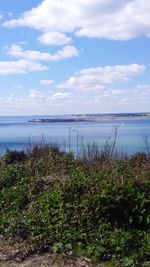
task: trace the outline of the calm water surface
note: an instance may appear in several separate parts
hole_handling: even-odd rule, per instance
[[[142,137],[142,135],[150,136],[150,118],[134,119],[130,119],[104,120],[92,122],[83,122],[59,123],[61,122],[53,123],[33,123],[29,121],[36,117],[35,115],[34,117],[28,116],[29,117],[21,116],[15,117],[0,117],[0,153],[3,154],[6,148],[13,149],[26,149],[29,145],[29,143],[33,144],[38,144],[44,141],[46,143],[56,143],[60,145],[63,149],[68,150],[69,136],[70,134],[71,138],[71,146],[72,150],[76,151],[77,143],[77,139],[79,144],[84,141],[84,143],[89,142],[96,141],[101,147],[107,139],[114,134],[112,130],[115,125],[119,126],[118,133],[117,143],[117,147],[125,152],[131,153],[144,150],[144,143]],[[37,116],[39,118],[50,118],[50,116]]]

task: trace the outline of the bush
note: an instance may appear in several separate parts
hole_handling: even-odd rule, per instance
[[[138,153],[133,154],[130,159],[130,164],[134,167],[138,166],[138,167],[144,164],[148,161],[148,157],[147,154],[146,154],[142,152],[138,152]]]
[[[43,154],[43,148],[33,151],[33,154],[27,155],[28,160],[6,165],[1,159],[0,170],[0,233],[3,237],[24,242],[31,244],[34,251],[42,252],[48,250],[57,253],[64,253],[90,257],[94,261],[115,261],[115,266],[141,266],[143,261],[150,261],[150,237],[149,233],[150,227],[150,175],[143,180],[142,177],[137,180],[132,161],[134,158],[123,160],[119,159],[113,160],[93,161],[89,162],[75,161],[70,153],[66,154],[60,153],[56,150],[51,151],[46,147]],[[143,164],[147,165],[147,161],[143,160]]]
[[[4,156],[4,160],[6,163],[7,164],[12,164],[16,162],[21,162],[25,160],[26,158],[26,153],[23,151],[17,151],[13,150],[15,151],[9,151],[11,150],[7,149],[5,154]]]

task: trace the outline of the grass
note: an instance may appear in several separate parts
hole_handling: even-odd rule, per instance
[[[136,267],[141,266],[146,262],[150,262],[150,158],[148,154],[142,153],[137,153],[129,157],[120,155],[115,152],[115,140],[112,147],[107,146],[103,151],[99,151],[92,147],[88,147],[81,156],[75,159],[73,153],[65,153],[59,150],[58,146],[50,146],[46,145],[34,147],[30,152],[7,151],[5,155],[0,159],[0,231],[1,239],[11,246],[14,242],[19,250],[26,256],[38,254],[47,253],[69,257],[83,257],[90,258],[93,263],[97,264],[103,262],[103,266],[111,266]]]

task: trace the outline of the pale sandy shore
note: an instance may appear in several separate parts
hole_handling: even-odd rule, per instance
[[[97,121],[106,120],[134,120],[150,118],[150,113],[127,113],[123,114],[121,113],[119,114],[83,114],[73,115],[71,116],[76,117],[81,120]]]

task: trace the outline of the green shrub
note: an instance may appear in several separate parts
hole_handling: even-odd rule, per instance
[[[1,160],[0,169],[0,234],[7,239],[16,240],[32,244],[32,250],[40,252],[47,251],[51,251],[55,253],[63,253],[89,257],[94,261],[111,261],[115,262],[115,266],[133,267],[142,265],[142,262],[150,261],[150,237],[149,233],[150,229],[150,176],[146,176],[143,181],[142,177],[137,179],[132,160],[128,159],[123,160],[119,159],[100,162],[99,161],[93,162],[84,162],[83,167],[80,161],[75,161],[72,154],[62,154],[57,151],[51,151],[46,148],[45,156],[43,156],[42,150],[27,156],[28,159],[19,163],[7,164]],[[140,175],[141,173],[141,165],[140,166]]]

